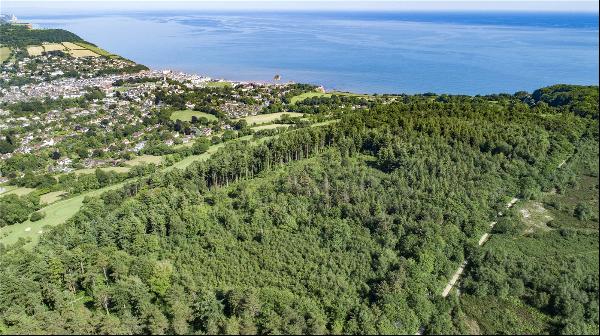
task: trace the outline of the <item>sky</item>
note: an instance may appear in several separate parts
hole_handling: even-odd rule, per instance
[[[419,1],[399,0],[370,1],[346,0],[319,1],[315,0],[298,1],[294,0],[257,1],[251,0],[185,0],[181,1],[137,0],[128,1],[108,0],[101,1],[89,0],[70,0],[66,1],[46,0],[31,1],[23,0],[0,0],[0,13],[9,13],[12,8],[30,8],[36,11],[69,9],[73,10],[92,7],[102,9],[133,9],[138,10],[183,9],[188,8],[214,10],[346,10],[369,11],[387,10],[406,11],[544,11],[577,12],[598,12],[598,1],[558,1],[532,0],[528,1],[506,0],[478,0],[455,1],[447,0],[423,0]]]

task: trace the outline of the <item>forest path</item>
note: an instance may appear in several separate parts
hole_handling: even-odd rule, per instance
[[[452,289],[460,278],[467,264],[467,261],[464,261],[458,268],[450,279],[446,286],[442,292],[442,297],[447,297]],[[491,235],[492,234],[488,232],[483,234],[479,240],[478,245],[481,246],[488,240]],[[508,204],[506,205],[506,209],[510,209],[520,199],[516,198],[512,198]],[[496,222],[495,221],[490,223],[490,231],[495,226]],[[498,215],[502,216],[502,212],[499,212]]]

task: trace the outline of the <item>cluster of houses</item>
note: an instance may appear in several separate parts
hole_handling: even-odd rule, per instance
[[[0,87],[5,88],[14,84],[19,84],[24,82],[31,83],[40,83],[60,78],[70,77],[89,78],[96,77],[100,71],[109,69],[117,71],[123,69],[136,65],[134,62],[117,57],[113,58],[107,57],[82,57],[76,58],[68,55],[48,54],[37,56],[33,56],[11,59],[1,65],[0,70]]]
[[[45,150],[50,152],[61,148],[65,142],[72,143],[93,130],[101,136],[105,134],[125,134],[124,129],[134,128],[135,132],[117,137],[110,143],[104,143],[98,148],[87,148],[87,154],[80,158],[80,153],[67,153],[51,163],[47,170],[51,172],[62,173],[73,171],[74,166],[89,168],[121,164],[124,156],[142,151],[152,141],[159,139],[169,146],[181,143],[188,143],[198,136],[213,136],[216,126],[220,131],[234,128],[222,120],[213,126],[191,126],[191,132],[180,134],[159,124],[147,125],[147,117],[166,106],[155,100],[157,89],[172,94],[182,94],[189,90],[206,86],[212,79],[197,75],[179,72],[147,70],[132,74],[96,75],[101,69],[128,66],[136,63],[118,58],[93,57],[87,58],[76,58],[48,55],[28,57],[6,63],[0,67],[0,131],[8,129],[19,130],[12,136],[18,143],[15,150],[9,153],[0,154],[0,159],[5,160],[17,154],[34,153]],[[232,94],[220,98],[218,108],[231,119],[255,115],[274,101],[280,101],[288,89],[287,84],[265,84],[233,82],[234,89]],[[10,111],[10,104],[37,99],[75,98],[84,96],[91,88],[96,88],[104,93],[103,97],[90,100],[84,107],[73,107],[17,116],[13,116]],[[26,77],[32,79],[29,83],[18,85],[4,85],[16,77]],[[76,78],[66,76],[71,71],[78,71],[81,75]],[[191,102],[185,105],[192,110],[196,106]]]

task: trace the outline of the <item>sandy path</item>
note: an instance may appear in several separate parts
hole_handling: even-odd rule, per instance
[[[464,271],[465,268],[468,262],[464,261],[455,272],[447,284],[442,293],[442,297],[447,297],[454,286],[457,282]],[[477,245],[481,246],[490,239],[491,233],[488,232],[483,234],[479,240]],[[506,205],[506,209],[511,208],[520,199],[516,198],[512,198]],[[497,222],[495,221],[490,223],[490,231],[494,227]]]

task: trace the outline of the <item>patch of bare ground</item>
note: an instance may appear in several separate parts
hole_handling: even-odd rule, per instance
[[[548,228],[547,223],[553,220],[553,216],[551,216],[550,212],[544,207],[542,203],[534,201],[527,201],[519,210],[521,217],[522,222],[526,225],[525,234],[529,234],[535,232],[536,230],[549,231],[553,229],[549,227]]]

